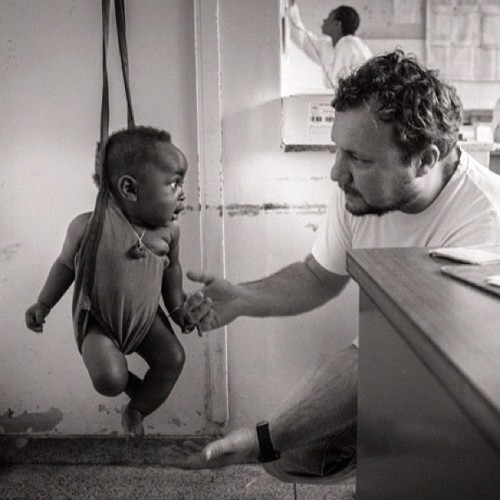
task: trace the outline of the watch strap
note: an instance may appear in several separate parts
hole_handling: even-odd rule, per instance
[[[257,424],[256,428],[257,434],[260,450],[260,455],[258,459],[261,463],[265,463],[273,461],[279,459],[281,455],[280,451],[275,450],[273,446],[269,430],[269,425],[267,421],[262,421]]]

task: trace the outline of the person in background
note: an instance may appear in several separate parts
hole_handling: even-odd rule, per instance
[[[114,133],[106,142],[103,172],[96,179],[101,188],[106,182],[105,206],[77,216],[69,225],[61,253],[55,261],[37,300],[25,313],[27,327],[41,334],[47,316],[71,285],[75,283],[73,299],[73,322],[77,345],[96,391],[104,396],[113,397],[125,392],[131,399],[122,412],[122,425],[127,435],[138,439],[144,434],[143,419],[152,413],[167,399],[183,368],[185,353],[169,322],[170,317],[186,332],[194,327],[186,323],[183,313],[184,294],[182,286],[182,271],[179,260],[180,230],[177,216],[183,208],[184,193],[182,187],[187,168],[186,156],[171,142],[170,133],[150,127],[137,127]],[[86,255],[92,221],[98,212],[103,212],[102,231],[95,256]],[[143,380],[128,370],[126,355],[137,352],[150,366]],[[94,262],[95,276],[90,296],[87,301],[84,284],[84,262],[89,259]],[[168,318],[160,306],[161,296],[169,313]]]
[[[313,61],[321,66],[325,88],[337,89],[339,78],[346,76],[353,69],[367,61],[372,56],[372,52],[364,42],[355,34],[360,24],[360,17],[354,8],[342,5],[332,10],[322,24],[322,37],[306,29],[302,21],[297,3],[292,0],[288,13],[291,38],[298,47]]]
[[[331,136],[337,147],[334,164],[331,171],[332,195],[326,217],[318,232],[310,254],[302,261],[293,263],[265,278],[252,282],[235,284],[206,272],[188,272],[188,277],[205,285],[185,301],[185,309],[191,320],[207,330],[221,327],[241,316],[262,317],[290,316],[313,310],[339,295],[350,279],[345,267],[347,251],[354,248],[429,247],[500,244],[500,177],[476,161],[457,145],[463,107],[454,88],[445,83],[436,71],[424,68],[416,59],[397,50],[371,59],[339,82],[339,88],[331,103],[336,113]],[[312,370],[265,423],[234,430],[197,453],[178,457],[173,465],[186,468],[208,468],[260,460],[268,472],[282,481],[320,483],[341,481],[356,472],[358,346],[355,340],[347,349],[331,353],[328,360]],[[336,326],[332,317],[332,334]]]

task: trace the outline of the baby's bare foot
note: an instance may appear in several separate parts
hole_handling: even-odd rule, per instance
[[[121,423],[126,435],[135,438],[142,438],[144,434],[143,420],[143,416],[139,411],[132,408],[127,404],[122,411],[122,419]]]

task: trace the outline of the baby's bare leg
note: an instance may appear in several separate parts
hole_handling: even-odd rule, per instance
[[[130,413],[135,416],[134,411],[138,412],[144,417],[152,413],[166,400],[173,388],[182,370],[185,359],[184,349],[178,340],[169,324],[167,319],[160,309],[150,330],[145,338],[136,351],[148,363],[149,369],[140,385],[136,380],[128,385],[127,392],[131,398],[128,408]]]
[[[82,345],[82,355],[84,362],[92,381],[94,387],[98,393],[110,397],[119,395],[124,391],[128,381],[128,375],[127,362],[125,356],[94,320],[89,323],[88,331]]]

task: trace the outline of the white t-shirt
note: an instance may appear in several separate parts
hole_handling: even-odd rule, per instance
[[[346,266],[347,250],[358,248],[425,247],[484,245],[500,245],[500,176],[480,164],[470,156],[462,151],[459,165],[453,175],[434,202],[422,212],[415,214],[408,214],[398,211],[391,212],[381,216],[372,215],[354,216],[346,210],[344,193],[335,182],[333,187],[331,201],[327,212],[327,216],[319,230],[312,248],[312,253],[316,260],[326,269],[339,275],[347,275]],[[353,343],[358,347],[358,337]]]
[[[346,266],[347,250],[358,248],[413,247],[428,247],[500,244],[500,176],[480,164],[462,150],[460,161],[455,172],[434,202],[422,212],[415,214],[409,214],[398,211],[390,212],[381,216],[372,215],[354,216],[345,209],[345,194],[334,182],[331,201],[327,212],[327,216],[319,230],[312,248],[312,253],[315,258],[325,269],[338,274],[347,275]]]
[[[323,82],[327,88],[337,88],[339,77],[344,77],[353,69],[362,64],[372,57],[372,53],[366,45],[359,37],[352,35],[347,35],[341,38],[333,48],[331,36],[319,36],[305,28],[301,19],[297,3],[289,8],[290,28],[291,38],[304,53],[312,60],[323,67]]]

